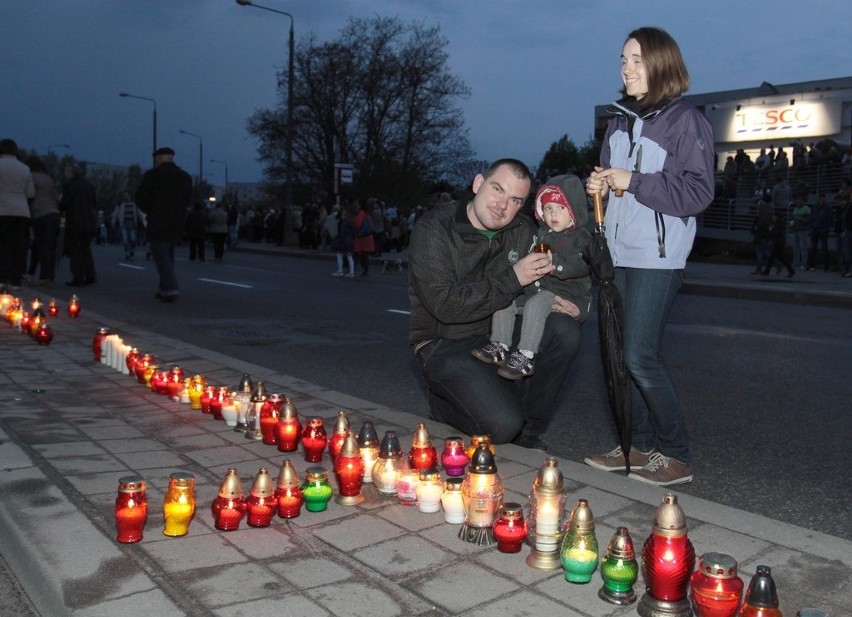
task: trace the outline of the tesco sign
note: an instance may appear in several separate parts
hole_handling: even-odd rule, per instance
[[[713,124],[717,141],[735,142],[768,139],[805,138],[833,135],[840,132],[842,104],[841,100],[820,100],[816,101],[796,101],[791,104],[788,100],[782,104],[749,106],[741,105],[739,110],[735,109],[709,110],[706,114]]]

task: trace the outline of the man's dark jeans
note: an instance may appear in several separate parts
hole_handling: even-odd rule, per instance
[[[175,271],[175,260],[174,256],[175,248],[175,243],[151,240],[150,245],[151,255],[159,275],[159,287],[158,292],[164,296],[176,296],[180,294]]]
[[[471,350],[489,342],[487,335],[459,339],[437,339],[419,349],[416,355],[429,389],[429,408],[432,419],[451,425],[466,435],[487,434],[497,444],[510,442],[521,434],[539,436],[545,432],[553,416],[557,397],[579,349],[582,325],[570,316],[552,312],[547,321],[533,376],[519,381],[510,381],[499,376],[495,365],[485,364],[472,356]],[[521,331],[519,316],[515,329],[516,343]]]

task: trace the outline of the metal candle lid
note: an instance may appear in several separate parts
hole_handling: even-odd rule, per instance
[[[771,575],[771,569],[769,566],[759,565],[754,576],[751,580],[746,595],[746,601],[751,607],[758,608],[777,608],[779,604],[775,583]]]
[[[435,468],[430,468],[419,471],[419,480],[424,481],[439,482],[441,479],[441,474],[439,470]]]
[[[134,475],[119,477],[119,483],[118,492],[127,493],[144,492],[146,488],[146,481],[140,476]]]
[[[294,488],[301,486],[301,482],[295,469],[289,459],[285,459],[282,464],[277,483],[277,488],[281,489]]]
[[[265,385],[263,381],[258,381],[252,390],[250,400],[254,403],[266,401],[268,397],[268,392]]]
[[[267,497],[273,495],[274,491],[272,487],[272,483],[267,468],[260,468],[254,480],[251,490],[251,495],[254,497]]]
[[[170,480],[174,480],[174,484],[178,487],[183,488],[193,487],[195,483],[195,478],[194,474],[186,472],[174,472],[170,474]]]
[[[385,459],[397,458],[402,456],[402,448],[395,431],[387,430],[380,444],[380,450],[379,457]]]
[[[621,559],[627,561],[635,560],[635,552],[632,539],[629,533],[628,528],[619,526],[610,541],[607,548],[607,555],[615,559]]]
[[[483,442],[478,445],[475,450],[470,462],[469,473],[474,474],[496,474],[497,470],[496,463],[493,455],[487,444]]]
[[[360,428],[357,439],[358,445],[361,447],[369,447],[376,446],[379,442],[377,433],[372,422],[368,420],[365,420]]]
[[[664,497],[662,502],[658,507],[656,511],[653,532],[668,537],[680,537],[686,535],[687,530],[685,513],[679,505],[677,501],[677,496],[671,493],[667,493]]]
[[[594,517],[586,499],[579,499],[577,504],[571,512],[568,527],[583,531],[594,531],[595,527],[594,521]]]
[[[285,397],[285,399],[281,411],[281,418],[289,420],[298,418],[296,407],[293,403],[289,398]]]
[[[737,562],[732,556],[725,554],[714,552],[707,552],[702,555],[699,565],[699,570],[707,576],[717,579],[731,579],[737,577]]]
[[[235,468],[229,468],[221,484],[218,492],[218,496],[227,499],[240,499],[243,495],[243,491],[239,476]]]
[[[449,477],[445,482],[444,486],[444,490],[452,492],[457,491],[461,491],[464,480],[462,477]]]
[[[564,478],[562,473],[558,466],[558,460],[553,457],[547,457],[543,465],[536,475],[533,485],[533,490],[545,494],[562,494],[564,491]]]
[[[412,445],[416,447],[426,447],[431,446],[431,438],[426,427],[426,423],[418,423],[417,427],[412,440]]]
[[[507,502],[502,505],[499,516],[502,518],[509,520],[523,520],[523,507],[521,504],[513,502]]]
[[[347,433],[338,456],[347,458],[352,457],[360,457],[360,449],[354,436],[351,431],[347,431]]]
[[[254,385],[249,375],[244,373],[236,389],[237,392],[248,393],[250,394],[254,389]]]
[[[306,482],[312,483],[320,481],[328,481],[328,473],[325,467],[319,466],[311,466],[306,469]]]
[[[337,434],[341,434],[349,432],[350,427],[347,415],[345,411],[341,410],[338,413],[335,423],[333,433]]]

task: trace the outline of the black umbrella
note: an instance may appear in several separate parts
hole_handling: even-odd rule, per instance
[[[598,193],[594,195],[595,232],[583,255],[599,284],[598,311],[599,342],[603,369],[609,403],[612,410],[618,431],[628,473],[630,472],[629,456],[631,447],[631,421],[630,376],[624,363],[623,354],[623,303],[621,295],[614,282],[615,269],[605,236],[604,209],[601,195]]]

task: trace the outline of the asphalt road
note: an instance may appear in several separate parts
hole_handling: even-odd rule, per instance
[[[852,519],[847,515],[851,490],[849,477],[852,393],[852,330],[848,310],[681,295],[675,305],[665,341],[665,353],[687,416],[694,456],[696,481],[677,490],[843,538],[852,539]],[[122,261],[123,252],[118,246],[96,247],[99,285],[78,290],[84,309],[245,360],[318,384],[425,417],[425,398],[412,356],[406,344],[408,303],[405,274],[382,274],[375,268],[367,278],[339,279],[329,276],[334,268],[330,261],[229,252],[223,262],[188,263],[186,247],[178,248],[178,273],[184,297],[175,304],[162,304],[153,299],[157,277],[152,263],[139,258],[129,263]],[[547,439],[550,453],[579,462],[587,454],[611,449],[616,440],[606,403],[597,347],[595,318],[586,324],[582,349],[569,378]],[[58,285],[53,293],[69,295],[70,290]]]

